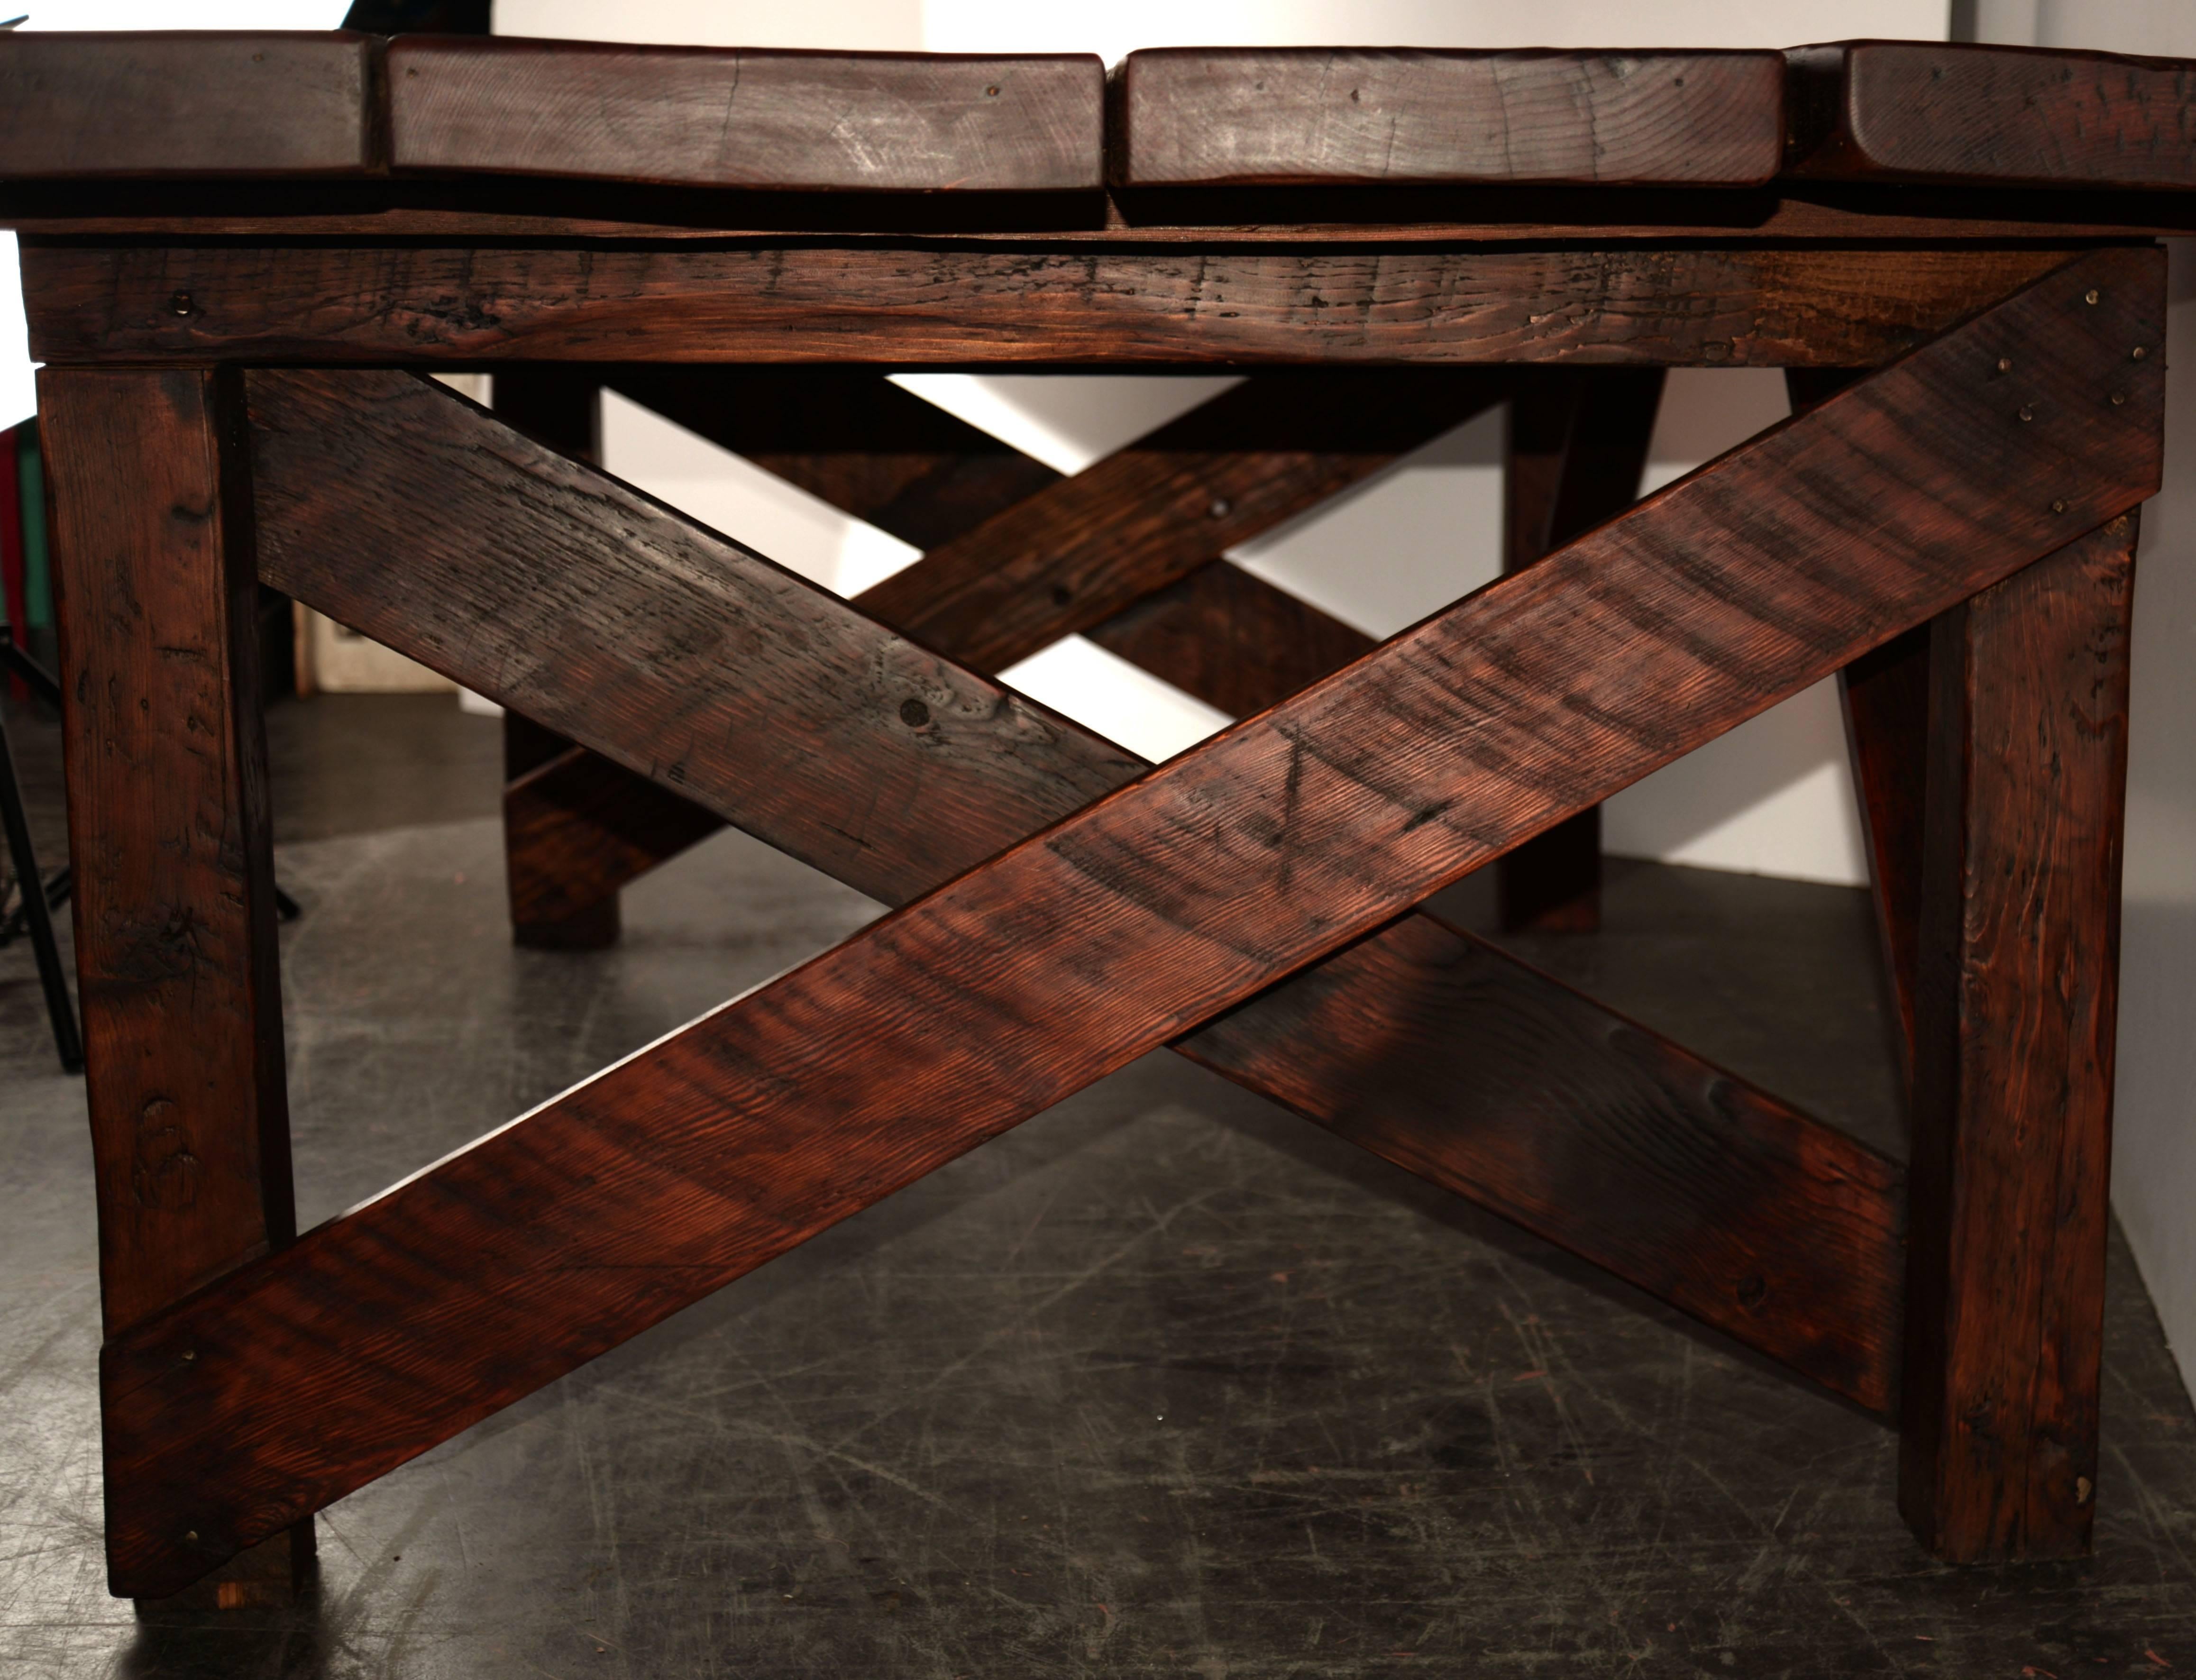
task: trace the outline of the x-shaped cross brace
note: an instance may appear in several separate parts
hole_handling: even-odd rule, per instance
[[[2080,1050],[2111,993],[2066,943],[2088,909],[2086,790],[2118,772],[2111,687],[2135,505],[2157,488],[2159,365],[2160,257],[2118,249],[2091,254],[1561,550],[1396,638],[1336,675],[1153,771],[646,501],[398,374],[251,373],[251,469],[267,580],[635,769],[704,796],[726,817],[902,908],[828,952],[108,1342],[104,1363],[111,1556],[118,1591],[165,1592],[1149,1049],[1170,1042],[1312,1112],[1361,1077],[1364,1107],[1318,1117],[1375,1143],[1440,1104],[1413,1091],[1388,1118],[1381,1071],[1455,969],[1489,959],[1410,908],[1488,860],[1921,622],[1939,620],[1932,798],[1963,840],[1941,852],[1952,965],[1924,995],[1920,1031],[1955,1043],[1916,1099],[1988,1118],[1956,1048],[2007,987],[2027,1012],[2026,1042],[2091,1107]],[[1962,1342],[1960,1299],[2031,1205],[1966,1206],[1944,1191],[1970,1141],[1956,1124],[1917,1152],[1914,1189],[1950,1215],[1912,1241],[1904,1402],[1909,1513],[1948,1551],[2001,1550],[2026,1505],[2089,1498],[2080,1409],[2094,1406],[2094,1352],[2043,1302],[2025,1343]],[[349,534],[324,474],[338,463],[355,499],[403,499],[426,453],[440,499],[528,509],[506,539],[436,571],[436,598],[407,598],[402,563]],[[1812,1271],[1829,1231],[1886,1243],[1887,1167],[1794,1116],[1779,1148],[1814,1173]],[[1973,817],[1997,776],[2066,794],[2039,857],[2002,857]],[[1780,1352],[1877,1404],[1889,1397],[1882,1344],[1808,1347],[1804,1325]],[[214,401],[217,375],[71,375],[159,382],[170,404]],[[2032,869],[2031,921],[1996,923],[2006,874]],[[2004,971],[1979,978],[1960,961],[1981,936],[2001,943]],[[1777,1290],[1784,1258],[1764,1244],[1751,1277]],[[2101,1165],[2071,1142],[2054,1165],[2078,1176]],[[1990,1454],[2014,1496],[1974,1490]]]

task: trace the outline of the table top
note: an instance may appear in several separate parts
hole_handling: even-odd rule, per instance
[[[1133,52],[1108,74],[1095,55],[978,55],[702,49],[480,37],[199,32],[0,35],[0,222],[47,234],[685,237],[783,231],[1157,241],[1212,239],[2036,239],[2187,231],[2196,220],[2196,109],[2189,61],[1925,42],[1852,42],[1771,50],[1472,51],[1417,49],[1170,49]]]

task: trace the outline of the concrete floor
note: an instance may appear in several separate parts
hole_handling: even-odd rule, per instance
[[[1944,1569],[1918,1552],[1893,1511],[1893,1440],[1881,1427],[1560,1255],[1167,1054],[1139,1063],[321,1514],[320,1584],[298,1607],[228,1614],[138,1608],[106,1597],[99,1553],[95,1246],[80,1083],[55,1072],[26,948],[0,968],[0,1675],[253,1677],[1187,1676],[1217,1680],[1364,1675],[2156,1677],[2196,1669],[2196,1422],[2124,1246],[2112,1250],[2097,1552],[2092,1562],[1991,1572]],[[512,951],[505,935],[495,811],[496,730],[442,700],[358,698],[279,706],[269,719],[281,879],[306,909],[282,937],[301,1216],[326,1216],[862,923],[875,906],[733,834],[630,891],[621,948],[592,958]],[[1604,935],[1534,946],[1534,960],[1822,1114],[1894,1148],[1893,1089],[1861,894],[1661,868],[1615,865]],[[60,861],[57,776],[51,727],[14,713],[13,727],[50,862]],[[1477,921],[1484,904],[1469,882],[1443,908]]]

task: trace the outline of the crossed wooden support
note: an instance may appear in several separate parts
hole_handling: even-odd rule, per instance
[[[2158,486],[2163,258],[2152,248],[2057,257],[2036,282],[1636,506],[1154,770],[981,673],[1055,629],[1048,565],[1066,567],[1071,607],[1110,616],[1211,562],[1178,546],[1122,584],[1112,551],[998,561],[1023,499],[923,538],[951,588],[877,595],[851,606],[408,373],[272,369],[49,369],[43,396],[68,602],[74,832],[88,870],[78,918],[101,1194],[109,1550],[117,1592],[164,1594],[1147,1050],[1164,1044],[1573,1249],[1852,1400],[1900,1414],[1904,1506],[1945,1556],[2043,1555],[2085,1544],[2093,1492],[2112,979],[2133,508]],[[490,696],[611,763],[899,908],[843,943],[301,1238],[291,1229],[264,797],[242,605],[260,578]],[[1910,921],[1916,1143],[1902,1260],[1899,1173],[1886,1159],[1421,912],[1425,898],[1813,681],[1855,664],[1928,626],[1927,834]],[[199,1086],[232,1106],[217,1134],[183,1117]],[[1518,552],[1566,534],[1560,511]]]

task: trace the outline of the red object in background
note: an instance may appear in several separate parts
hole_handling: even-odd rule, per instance
[[[20,428],[10,428],[0,433],[0,601],[4,603],[6,621],[19,646],[23,643],[26,625],[25,563],[20,499],[20,482],[16,466]],[[17,700],[28,698],[28,688],[20,678],[9,676],[6,692]]]

